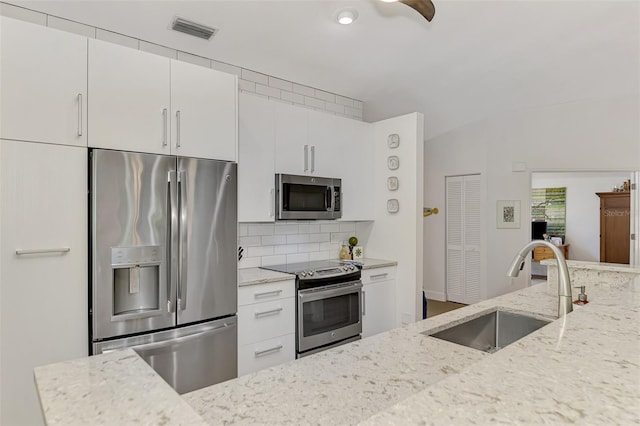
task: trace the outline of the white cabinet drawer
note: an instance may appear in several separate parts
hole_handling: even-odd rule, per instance
[[[243,345],[252,342],[260,341],[269,338],[295,332],[295,299],[291,296],[290,298],[243,306],[239,307],[238,314],[238,345]]]
[[[238,376],[240,376],[266,368],[278,365],[295,359],[295,333],[289,334],[255,343],[240,346],[238,353]]]
[[[389,266],[391,267],[376,268],[364,270],[362,271],[361,280],[364,285],[376,282],[386,281],[395,279],[396,275],[396,266]]]
[[[238,305],[241,306],[286,298],[295,296],[295,279],[290,279],[292,280],[281,281],[270,283],[245,286],[239,287],[238,292]]]

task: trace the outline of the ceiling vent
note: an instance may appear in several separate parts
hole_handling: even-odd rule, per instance
[[[202,25],[186,19],[178,17],[173,20],[171,27],[173,30],[177,31],[196,37],[207,40],[210,40],[218,31],[218,29]]]

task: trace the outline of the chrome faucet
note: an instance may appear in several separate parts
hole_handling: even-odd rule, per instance
[[[567,265],[563,254],[556,246],[547,241],[541,240],[533,240],[525,245],[518,253],[514,259],[507,273],[508,277],[517,277],[522,269],[523,269],[526,255],[534,248],[538,246],[544,246],[551,249],[556,259],[558,266],[558,316],[559,318],[573,311],[571,284]]]

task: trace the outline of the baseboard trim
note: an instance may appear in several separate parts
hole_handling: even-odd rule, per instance
[[[445,302],[447,301],[445,293],[441,292],[439,292],[429,291],[425,290],[425,294],[427,299],[440,301]]]

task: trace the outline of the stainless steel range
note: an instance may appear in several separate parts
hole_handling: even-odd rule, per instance
[[[341,264],[337,261],[315,261],[282,265],[266,266],[262,268],[296,275],[297,302],[296,307],[296,354],[297,358],[308,355],[359,339],[362,331],[362,293],[361,272],[357,266]]]

